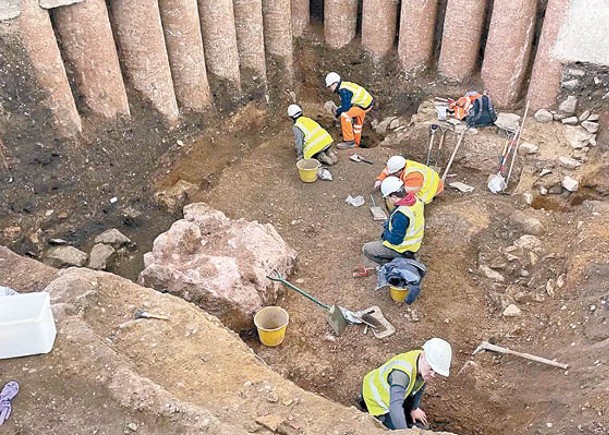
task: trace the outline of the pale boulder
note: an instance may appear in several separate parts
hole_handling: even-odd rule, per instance
[[[98,235],[93,241],[97,244],[102,244],[111,245],[113,248],[118,249],[125,246],[131,245],[132,241],[118,230],[116,229],[110,229]]]
[[[505,317],[516,317],[521,315],[522,313],[521,309],[516,305],[514,304],[510,304],[510,305],[506,307],[502,314]]]
[[[276,303],[281,287],[265,277],[273,268],[286,277],[292,270],[296,254],[270,224],[263,225],[255,221],[233,220],[204,203],[193,203],[184,208],[184,219],[175,222],[168,231],[158,236],[153,245],[152,251],[144,255],[145,267],[138,278],[141,284],[166,291],[194,303],[206,311],[216,316],[226,325],[236,331],[251,328],[254,313],[264,306]]]
[[[591,136],[593,135],[578,126],[564,126],[564,134],[565,138],[569,144],[572,148],[577,149],[585,147],[589,143]]]
[[[523,233],[537,236],[544,233],[544,228],[541,222],[537,218],[519,210],[514,210],[510,215],[509,222],[511,227],[515,228],[523,232]]]
[[[560,165],[561,166],[568,169],[574,169],[579,167],[583,164],[581,162],[577,160],[570,157],[560,156],[559,155],[558,161]]]
[[[560,103],[559,107],[559,111],[565,114],[570,115],[574,114],[576,110],[578,102],[577,98],[573,96],[568,96],[567,99]]]
[[[59,268],[64,267],[75,266],[80,267],[84,266],[88,258],[88,255],[74,247],[66,245],[59,246],[54,246],[47,251],[44,260],[45,264]]]
[[[546,123],[553,121],[554,118],[552,114],[548,110],[544,109],[540,109],[534,114],[534,118],[539,122]]]
[[[495,121],[495,125],[501,129],[514,132],[518,129],[520,122],[521,117],[514,113],[503,112],[499,112],[497,116],[497,120]]]
[[[597,132],[599,128],[599,124],[595,122],[589,121],[585,121],[581,123],[581,126],[585,129],[590,133],[595,133]]]
[[[579,188],[579,181],[569,176],[565,176],[562,180],[561,184],[564,188],[570,192],[576,192]]]

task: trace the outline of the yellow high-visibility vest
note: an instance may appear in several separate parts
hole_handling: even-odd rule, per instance
[[[409,173],[418,172],[422,173],[424,180],[423,186],[420,191],[415,194],[425,205],[431,202],[436,194],[440,182],[440,178],[438,173],[429,167],[415,161],[407,160],[405,170],[400,178],[404,180]]]
[[[414,388],[417,376],[417,360],[423,350],[416,350],[404,353],[395,356],[380,367],[368,373],[363,380],[363,397],[367,407],[371,415],[376,416],[383,415],[389,412],[390,398],[390,387],[388,377],[393,370],[399,370],[405,373],[409,376],[409,384],[406,389],[404,399],[410,395],[414,395],[424,386],[424,382],[415,389]]]
[[[354,83],[348,82],[341,82],[339,89],[347,89],[352,92],[353,96],[351,102],[352,105],[361,107],[363,109],[368,109],[371,105],[373,101],[373,97],[371,95],[366,89],[359,85]]]
[[[389,219],[389,231],[392,231],[392,221],[391,219],[395,213],[401,213],[409,218],[409,224],[403,241],[398,245],[393,245],[387,241],[383,241],[383,245],[397,252],[402,253],[406,251],[417,252],[420,248],[424,234],[424,226],[425,222],[424,215],[424,206],[421,200],[416,199],[416,203],[411,206],[399,206],[393,211]]]
[[[333,140],[329,133],[324,129],[315,121],[309,118],[301,116],[296,120],[295,125],[303,132],[304,138],[303,152],[304,158],[310,158],[324,149],[333,142]]]

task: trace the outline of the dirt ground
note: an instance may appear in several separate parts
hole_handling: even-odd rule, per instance
[[[528,207],[521,195],[492,195],[485,188],[487,177],[495,166],[495,159],[472,157],[480,146],[494,147],[490,154],[499,155],[504,140],[493,131],[470,137],[454,167],[455,179],[476,187],[474,194],[462,194],[450,189],[425,209],[427,221],[422,259],[429,269],[422,294],[411,308],[392,302],[386,292],[374,292],[375,278],[353,279],[350,270],[363,262],[361,243],[378,238],[382,226],[372,220],[367,206],[355,209],[343,201],[349,195],[363,194],[368,199],[374,179],[389,156],[400,153],[419,161],[424,160],[428,136],[412,134],[407,144],[356,150],[360,154],[374,161],[373,166],[347,160],[352,151],[341,151],[339,165],[330,168],[335,181],[304,184],[298,180],[289,122],[278,124],[276,135],[260,142],[250,154],[224,170],[215,187],[195,196],[192,201],[205,201],[233,218],[244,218],[272,224],[299,254],[297,270],[289,279],[327,303],[337,303],[354,310],[378,304],[398,332],[382,342],[354,326],[342,337],[334,338],[324,320],[324,312],[297,294],[288,293],[278,303],[290,312],[291,322],[284,345],[276,349],[263,348],[252,335],[243,337],[273,368],[302,387],[345,404],[354,404],[364,374],[396,353],[417,347],[430,336],[444,337],[452,343],[456,355],[450,380],[438,379],[428,390],[424,406],[433,420],[432,429],[465,434],[537,433],[605,433],[607,400],[595,389],[582,397],[587,372],[604,363],[599,348],[583,361],[578,355],[592,345],[577,329],[585,324],[589,306],[568,292],[546,296],[545,283],[569,271],[569,278],[577,272],[570,265],[569,241],[582,237],[574,223],[591,216],[582,203],[585,199],[606,200],[604,188],[597,184],[578,193],[536,198],[530,213],[544,223],[543,254],[539,266],[529,264],[532,278],[519,276],[519,270],[508,269],[516,286],[533,288],[522,299],[523,316],[513,319],[501,316],[502,286],[480,277],[476,270],[485,261],[493,262],[520,233],[509,223],[512,212]],[[525,164],[516,166],[516,173],[524,173],[520,182],[511,188],[520,193],[530,189],[537,177],[527,175],[540,162],[565,151],[565,144],[555,140],[556,131],[534,123],[523,138],[545,149],[538,158],[524,158]],[[564,371],[513,358],[487,354],[469,356],[483,339],[511,348],[561,360],[574,368]],[[312,114],[338,138],[338,129],[320,107],[325,95],[304,105],[305,113]],[[589,159],[589,178],[596,179],[608,169],[605,151],[594,150]],[[204,168],[199,159],[187,159],[187,173],[195,173]],[[369,128],[364,137],[372,144],[381,140]],[[601,386],[608,372],[595,373]],[[450,135],[447,144],[450,150],[456,138]]]
[[[606,267],[597,262],[586,263],[590,250],[606,261],[606,209],[596,210],[587,200],[607,201],[607,150],[601,146],[590,152],[583,192],[577,195],[536,196],[531,209],[520,195],[537,180],[532,159],[524,165],[517,195],[493,196],[485,188],[486,179],[494,164],[491,160],[468,160],[467,151],[455,161],[455,179],[476,187],[474,193],[465,195],[449,189],[426,209],[427,225],[422,257],[429,270],[420,298],[410,307],[392,302],[386,292],[374,292],[374,277],[353,280],[350,270],[363,262],[361,243],[378,238],[382,226],[372,221],[367,205],[355,209],[343,201],[348,195],[363,194],[367,201],[375,178],[389,156],[399,152],[415,160],[424,161],[428,136],[414,133],[406,142],[356,151],[375,162],[372,166],[347,160],[352,151],[341,151],[339,164],[331,169],[335,181],[303,184],[297,178],[290,122],[283,117],[284,107],[269,112],[254,102],[227,120],[221,113],[205,122],[194,118],[174,130],[167,130],[143,104],[133,115],[142,122],[100,128],[95,121],[78,142],[52,141],[43,133],[49,114],[34,112],[32,121],[2,118],[0,125],[15,182],[2,184],[2,243],[20,253],[40,257],[51,237],[63,238],[86,250],[92,245],[91,239],[106,228],[118,228],[138,243],[139,249],[119,262],[112,271],[134,280],[154,238],[178,217],[157,206],[152,195],[182,179],[202,188],[190,201],[204,201],[233,217],[271,223],[299,255],[297,270],[289,279],[328,303],[337,302],[353,310],[378,304],[398,332],[387,340],[378,340],[354,326],[341,339],[331,336],[322,311],[295,293],[287,293],[278,303],[289,311],[291,320],[285,343],[275,349],[262,348],[254,336],[243,335],[247,343],[275,370],[304,388],[350,406],[356,400],[363,375],[396,353],[415,348],[434,335],[451,341],[455,354],[450,379],[438,379],[428,389],[423,403],[434,428],[462,434],[608,434],[607,316],[600,301],[609,300]],[[522,289],[534,278],[529,296],[519,303],[524,313],[518,318],[502,318],[500,306],[504,288],[477,274],[478,265],[492,261],[521,234],[508,221],[516,209],[525,209],[544,223],[543,253],[530,268],[532,278],[521,276],[518,269],[499,269]],[[407,91],[391,87],[398,77],[389,63],[373,66],[357,51],[344,54],[339,68],[354,81],[367,84],[379,100],[378,109],[369,115],[364,133],[367,144],[376,145],[384,138],[370,130],[369,121],[391,115],[410,116],[426,94],[446,95],[449,87],[422,78]],[[320,56],[318,47],[299,47],[300,69],[296,76],[298,101],[338,138],[335,122],[322,112],[321,105],[330,97],[320,86],[324,73],[337,67],[335,52]],[[27,65],[19,65],[19,47],[11,47],[13,61],[0,65],[3,96],[20,94],[10,112],[34,106],[38,96],[28,88]],[[481,354],[458,375],[481,340],[490,339],[510,348],[561,360],[573,367],[564,371],[509,357]],[[567,272],[567,284],[552,297],[535,291]],[[125,224],[121,210],[130,205],[144,214],[136,225]],[[525,140],[539,142],[549,155],[558,150],[534,128]],[[503,139],[491,143],[497,156]],[[114,195],[120,199],[116,206],[108,202]],[[463,89],[450,88],[452,95]]]

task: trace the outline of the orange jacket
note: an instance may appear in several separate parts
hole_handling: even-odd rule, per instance
[[[453,116],[457,119],[462,120],[468,115],[469,111],[473,104],[475,100],[481,97],[481,94],[474,92],[469,92],[464,96],[455,101],[449,100],[449,109],[454,110]]]
[[[390,175],[396,176],[402,180],[407,191],[411,193],[416,193],[423,187],[424,183],[424,177],[422,173],[417,171],[407,174],[405,170],[403,170],[396,174],[390,174],[388,169],[386,166],[376,179],[382,181]],[[440,193],[444,190],[444,184],[442,180],[440,180],[436,193],[436,195]]]

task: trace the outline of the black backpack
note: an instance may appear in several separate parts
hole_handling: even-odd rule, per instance
[[[492,104],[490,97],[486,95],[483,95],[475,100],[466,118],[467,127],[481,127],[493,125],[497,118],[496,112]]]

